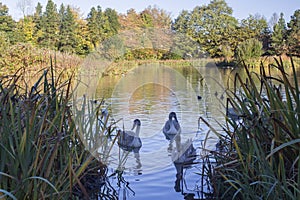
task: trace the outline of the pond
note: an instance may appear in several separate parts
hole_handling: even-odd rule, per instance
[[[89,84],[96,85],[90,92],[94,99],[105,99],[104,108],[109,110],[111,114],[110,118],[116,123],[116,127],[122,130],[131,130],[134,119],[140,119],[141,125],[139,136],[142,142],[142,147],[134,151],[126,151],[122,149],[115,143],[109,154],[107,162],[110,174],[114,174],[116,170],[121,171],[121,176],[112,176],[107,180],[117,192],[115,196],[119,199],[137,200],[158,199],[200,199],[205,197],[204,193],[209,192],[210,186],[201,176],[203,160],[203,155],[215,150],[218,139],[204,123],[199,123],[199,116],[204,118],[217,130],[222,134],[222,130],[218,123],[225,123],[225,107],[226,97],[225,90],[233,86],[232,79],[237,71],[243,79],[246,75],[242,69],[218,68],[213,63],[197,64],[188,67],[176,66],[168,66],[154,63],[137,66],[126,74],[121,76],[104,76],[95,80],[89,79]],[[181,133],[171,140],[165,136],[162,130],[170,112],[175,112],[181,127]],[[186,156],[186,152],[191,154],[187,162],[182,161],[182,155]],[[278,73],[274,68],[274,76]],[[251,71],[260,71],[255,68]],[[97,153],[103,153],[101,149]],[[85,89],[82,93],[89,91]]]

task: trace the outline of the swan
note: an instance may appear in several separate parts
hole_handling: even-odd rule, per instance
[[[141,122],[139,119],[135,119],[133,125],[132,129],[130,130],[134,130],[135,126],[136,128],[135,132],[131,131],[123,131],[119,130],[119,136],[118,143],[120,147],[126,150],[130,150],[140,148],[142,145],[141,138],[140,140],[139,134],[140,130]]]
[[[196,158],[196,150],[194,147],[191,139],[189,139],[183,144],[178,144],[176,145],[176,149],[173,149],[171,157],[172,157],[173,162],[177,164],[181,164],[185,165],[192,164],[193,162]]]
[[[194,147],[191,139],[187,140],[184,144],[181,144],[180,139],[180,138],[175,137],[176,143],[176,147],[177,148],[173,149],[171,157],[174,165],[176,169],[176,179],[174,188],[176,192],[181,192],[184,184],[184,179],[183,174],[184,174],[183,170],[189,168],[193,165],[197,155],[196,150]]]
[[[181,128],[176,116],[176,113],[174,112],[170,112],[168,122],[167,120],[163,128],[163,132],[168,140],[169,139],[170,139],[181,132]]]

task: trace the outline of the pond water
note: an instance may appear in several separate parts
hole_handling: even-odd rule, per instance
[[[205,197],[203,192],[208,192],[208,186],[203,180],[201,175],[202,171],[203,155],[210,151],[215,150],[218,139],[204,123],[197,123],[200,116],[204,118],[216,129],[221,133],[223,132],[217,122],[224,123],[226,93],[224,91],[232,86],[232,79],[237,71],[242,77],[246,76],[241,69],[219,68],[213,64],[199,65],[187,67],[166,66],[157,64],[139,65],[123,76],[104,76],[96,81],[97,85],[94,91],[94,99],[105,99],[105,107],[111,111],[111,117],[119,129],[131,130],[134,119],[140,119],[141,123],[140,136],[142,143],[142,148],[130,152],[120,149],[116,143],[110,151],[107,163],[109,168],[108,174],[114,174],[116,170],[122,171],[121,176],[113,175],[107,180],[116,191],[115,197],[119,199],[137,200],[168,199],[199,199]],[[175,112],[181,127],[181,133],[172,140],[168,140],[163,133],[162,130],[170,112]],[[189,151],[192,158],[188,164],[182,160],[182,155],[192,147],[194,151]],[[202,142],[207,137],[206,143]]]

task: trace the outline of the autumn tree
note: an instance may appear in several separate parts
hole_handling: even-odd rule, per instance
[[[20,19],[17,23],[17,32],[19,37],[18,38],[18,42],[24,42],[35,43],[34,38],[34,34],[35,26],[34,21],[32,16],[25,16],[24,18]]]
[[[140,28],[141,23],[142,25],[142,20],[139,14],[140,13],[137,13],[135,9],[131,8],[132,9],[127,10],[126,14],[120,14],[119,17],[119,21],[121,30],[129,30],[127,29],[134,30]]]
[[[81,55],[86,55],[90,53],[93,49],[93,46],[89,39],[89,32],[87,24],[87,21],[81,16],[79,8],[74,8],[73,6],[72,11],[76,25],[75,34],[77,42],[76,50],[76,54]]]

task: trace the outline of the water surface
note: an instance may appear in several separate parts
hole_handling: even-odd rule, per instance
[[[240,69],[218,68],[214,65],[183,67],[172,67],[155,64],[151,64],[138,66],[124,76],[111,77],[107,76],[98,79],[95,98],[100,99],[104,98],[106,107],[111,111],[112,117],[117,123],[118,128],[127,130],[131,129],[133,120],[137,118],[142,122],[140,135],[143,145],[138,151],[128,152],[120,149],[116,143],[110,154],[110,160],[108,161],[109,173],[113,175],[117,168],[122,172],[122,179],[112,176],[108,181],[116,190],[119,199],[170,199],[174,200],[181,199],[189,195],[200,199],[207,190],[208,185],[204,185],[201,178],[203,157],[207,152],[216,149],[217,138],[204,123],[198,124],[198,120],[200,116],[204,118],[216,129],[223,133],[217,122],[224,123],[225,105],[226,97],[225,90],[233,87],[233,78],[237,71],[244,80],[246,76],[245,71]],[[161,131],[170,111],[176,112],[182,131],[177,140],[169,141]],[[179,149],[187,148],[188,144],[192,144],[196,151],[196,157],[191,165],[184,166],[177,163],[174,156]],[[276,76],[280,73],[273,68],[272,74]],[[208,140],[204,145],[203,141],[209,131]],[[258,73],[259,68],[251,70]]]

